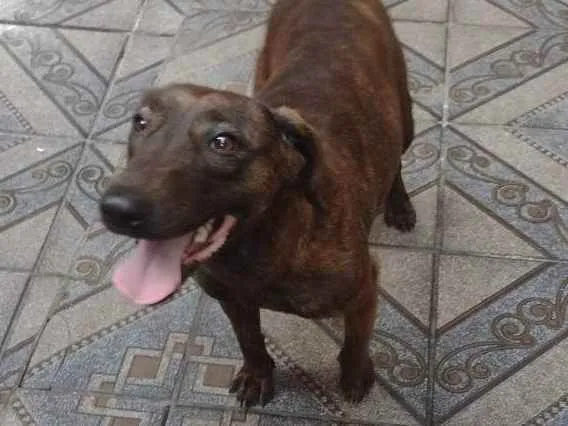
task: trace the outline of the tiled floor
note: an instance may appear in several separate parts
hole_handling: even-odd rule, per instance
[[[262,313],[270,351],[278,365],[278,395],[271,405],[243,414],[226,388],[241,359],[237,344],[221,309],[190,282],[168,303],[144,309],[123,301],[109,285],[109,269],[129,250],[131,241],[107,233],[98,220],[96,202],[109,175],[122,162],[129,118],[143,88],[171,81],[190,81],[247,92],[271,0],[0,0],[0,425],[17,425],[328,425],[332,424],[447,425],[568,425],[568,146],[568,3],[564,0],[450,0],[386,0],[408,59],[419,134],[405,160],[405,177],[420,216],[416,231],[405,236],[386,229],[378,219],[369,246],[383,264],[380,309],[373,346],[379,383],[361,406],[347,405],[338,394],[336,361],[341,326],[335,321],[311,322],[270,312]]]

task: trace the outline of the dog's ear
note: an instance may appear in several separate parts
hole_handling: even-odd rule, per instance
[[[303,187],[306,198],[316,209],[320,213],[325,212],[325,206],[321,196],[320,186],[323,166],[316,138],[316,134],[304,120],[298,112],[290,108],[283,106],[271,111],[275,120],[278,131],[281,133],[283,142],[292,146],[296,151],[300,153],[304,160],[304,165],[298,177],[299,184]]]

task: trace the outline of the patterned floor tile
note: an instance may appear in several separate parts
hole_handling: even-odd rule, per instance
[[[568,325],[564,313],[568,299],[568,264],[532,263],[499,259],[474,259],[450,257],[443,257],[440,264],[439,303],[439,329],[436,349],[435,372],[435,416],[441,422],[481,398],[506,379],[537,360],[568,335]],[[549,388],[552,393],[557,387]]]
[[[183,8],[186,2],[180,2],[181,6],[170,0],[148,0],[143,7],[139,21],[134,31],[154,34],[165,35],[172,35],[176,34],[185,17],[185,12]]]
[[[561,30],[568,28],[568,5],[560,0],[481,0],[477,1],[465,0],[452,0],[450,18],[456,22],[478,25],[497,25],[503,27],[517,26],[549,28],[555,28]]]
[[[263,40],[265,30],[264,24],[268,16],[268,11],[234,11],[222,9],[220,10],[200,10],[186,18],[183,23],[175,46],[173,50],[173,59],[169,61],[159,79],[160,84],[183,81],[190,81],[194,83],[225,88],[243,93],[246,91],[252,77],[257,54]]]
[[[65,280],[58,277],[49,277],[33,276],[24,288],[16,298],[21,299],[20,305],[13,307],[12,320],[6,332],[0,358],[0,386],[11,387],[19,384],[21,377],[28,365],[35,343],[54,308],[58,304],[65,286]]]
[[[202,408],[175,408],[170,411],[166,426],[192,426],[196,425],[211,426],[223,425],[224,426],[338,426],[347,425],[347,423],[318,419],[295,417],[285,417],[281,416],[257,413],[253,411],[246,413],[241,410],[217,410]]]
[[[125,30],[130,30],[134,24],[139,6],[143,0],[83,0],[79,1],[73,0],[4,0],[0,8],[0,20],[14,23],[45,24],[55,24],[63,26]]]
[[[545,424],[552,426],[561,426],[568,423],[568,394],[562,396],[559,400],[552,404],[544,410],[537,416],[529,421],[525,423],[525,426],[537,426]]]
[[[32,359],[32,365],[23,381],[23,386],[29,388],[101,392],[152,398],[171,398],[180,370],[181,364],[201,292],[194,285],[188,284],[170,300],[161,304],[141,309],[125,305],[126,302],[115,302],[115,309],[127,315],[111,324],[104,310],[112,317],[119,317],[103,302],[113,296],[110,293],[96,301],[83,302],[59,312],[53,317],[54,327],[47,329],[37,345],[42,354]],[[87,309],[99,311],[87,314],[92,321],[79,320],[82,311]],[[78,330],[71,330],[77,324]]]
[[[155,80],[173,44],[173,37],[165,36],[155,36],[140,34],[135,34],[130,41],[126,49],[123,57],[117,70],[115,79],[105,104],[101,109],[101,113],[93,130],[93,137],[97,139],[106,139],[124,142],[130,130],[130,120],[141,98],[143,91],[152,87]]]
[[[427,252],[385,248],[377,249],[371,247],[371,254],[381,269],[380,283],[382,296],[425,332],[429,328],[430,320],[431,290],[433,278],[433,255]],[[379,311],[379,316],[383,315]]]
[[[568,371],[565,367],[565,355],[568,348],[568,340],[564,339],[553,348],[528,364],[510,377],[500,383],[452,417],[442,423],[445,426],[478,426],[481,419],[498,419],[499,425],[510,426],[522,425],[531,426],[541,425],[556,426],[563,426],[567,423],[561,421],[566,417],[566,411],[561,409],[564,399]]]
[[[114,69],[116,61],[126,36],[116,33],[35,27],[7,26],[3,24],[0,28],[0,56],[2,63],[0,70],[0,130],[15,132],[78,136],[86,136],[92,127]],[[102,44],[106,49],[99,49]]]
[[[568,171],[564,164],[535,146],[550,147],[550,153],[557,148],[558,135],[556,131],[529,129],[518,130],[496,127],[458,126],[447,130],[444,139],[446,163],[446,188],[444,200],[444,247],[448,249],[493,254],[568,259],[568,190],[564,183],[568,178]]]
[[[84,145],[79,141],[72,139],[39,137],[10,134],[0,134],[0,267],[6,267],[32,270],[50,228],[52,221],[74,173]]]
[[[437,223],[438,181],[440,170],[441,148],[440,140],[442,132],[440,126],[425,122],[416,122],[416,136],[411,146],[403,158],[403,177],[406,188],[410,195],[417,213],[417,221],[416,228],[410,233],[402,233],[395,229],[386,227],[382,214],[378,216],[371,231],[369,241],[375,244],[414,247],[433,247],[435,243],[435,236]]]
[[[45,392],[23,389],[18,391],[11,397],[3,424],[5,426],[57,425],[58,426],[162,426],[166,420],[167,407],[165,403],[155,402],[141,399],[120,397],[112,395]]]
[[[345,403],[338,389],[338,365],[336,359],[342,339],[342,328],[340,320],[326,320],[319,324],[293,316],[270,312],[262,312],[262,323],[269,351],[277,364],[276,377],[277,396],[267,407],[266,411],[307,416],[339,416],[347,421],[392,422],[399,424],[414,424],[425,416],[424,395],[426,391],[427,362],[426,353],[430,290],[432,277],[432,257],[427,254],[386,251],[375,251],[373,255],[382,257],[384,267],[379,318],[373,340],[373,353],[380,385],[375,386],[368,399],[358,406]],[[241,352],[229,322],[216,301],[207,298],[193,337],[194,350],[191,354],[178,401],[182,404],[235,407],[235,397],[227,392],[231,379],[242,363]]]
[[[14,315],[15,314],[29,278],[30,274],[4,271],[0,271],[0,281],[2,284],[2,297],[0,300],[0,354],[8,330]]]
[[[113,235],[106,231],[100,220],[98,202],[108,180],[117,165],[123,164],[126,152],[123,144],[100,143],[87,145],[79,164],[75,176],[52,227],[41,255],[38,267],[39,273],[60,273],[83,279],[88,283],[97,282],[98,277],[109,264],[104,264],[104,261],[120,254],[128,242],[125,238]]]
[[[564,126],[566,122],[568,83],[563,77],[568,71],[568,38],[566,30],[524,28],[520,27],[483,27],[452,25],[450,29],[449,46],[449,119],[465,123],[518,124],[526,126]]]
[[[414,102],[414,120],[430,120],[437,121],[441,119],[443,114],[443,107],[446,59],[446,29],[442,24],[407,22],[395,22],[394,26],[397,35],[402,44],[408,68],[409,90]]]
[[[428,21],[437,22],[442,22],[446,21],[448,12],[448,0],[381,0],[388,7],[388,11],[391,17],[396,20]]]

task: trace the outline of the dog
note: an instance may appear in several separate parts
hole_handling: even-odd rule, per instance
[[[376,378],[368,346],[376,318],[378,269],[368,251],[367,239],[375,217],[382,212],[387,225],[406,232],[414,228],[417,217],[401,178],[401,158],[415,135],[403,52],[384,7],[376,0],[341,0],[330,7],[329,0],[279,0],[271,11],[264,45],[258,57],[253,97],[190,84],[174,84],[147,90],[133,119],[126,166],[112,178],[100,202],[101,217],[108,230],[139,240],[133,255],[115,270],[113,281],[117,288],[138,303],[156,303],[174,292],[182,278],[182,268],[191,267],[202,290],[219,302],[230,321],[245,359],[230,388],[244,406],[268,403],[274,396],[273,371],[275,366],[264,344],[259,313],[261,308],[312,318],[344,316],[345,336],[339,355],[341,389],[346,400],[359,403],[368,393]]]

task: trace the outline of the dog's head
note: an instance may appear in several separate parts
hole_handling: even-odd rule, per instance
[[[235,221],[256,217],[269,207],[276,194],[287,186],[301,188],[308,200],[318,208],[322,208],[317,196],[318,151],[314,133],[298,114],[287,108],[271,109],[250,98],[232,93],[189,85],[172,85],[147,92],[133,118],[128,148],[128,161],[124,169],[113,177],[101,202],[101,210],[104,223],[111,231],[140,239],[153,240],[166,240],[198,232],[212,234],[225,226],[233,225]],[[231,223],[225,223],[223,218],[231,218]]]

